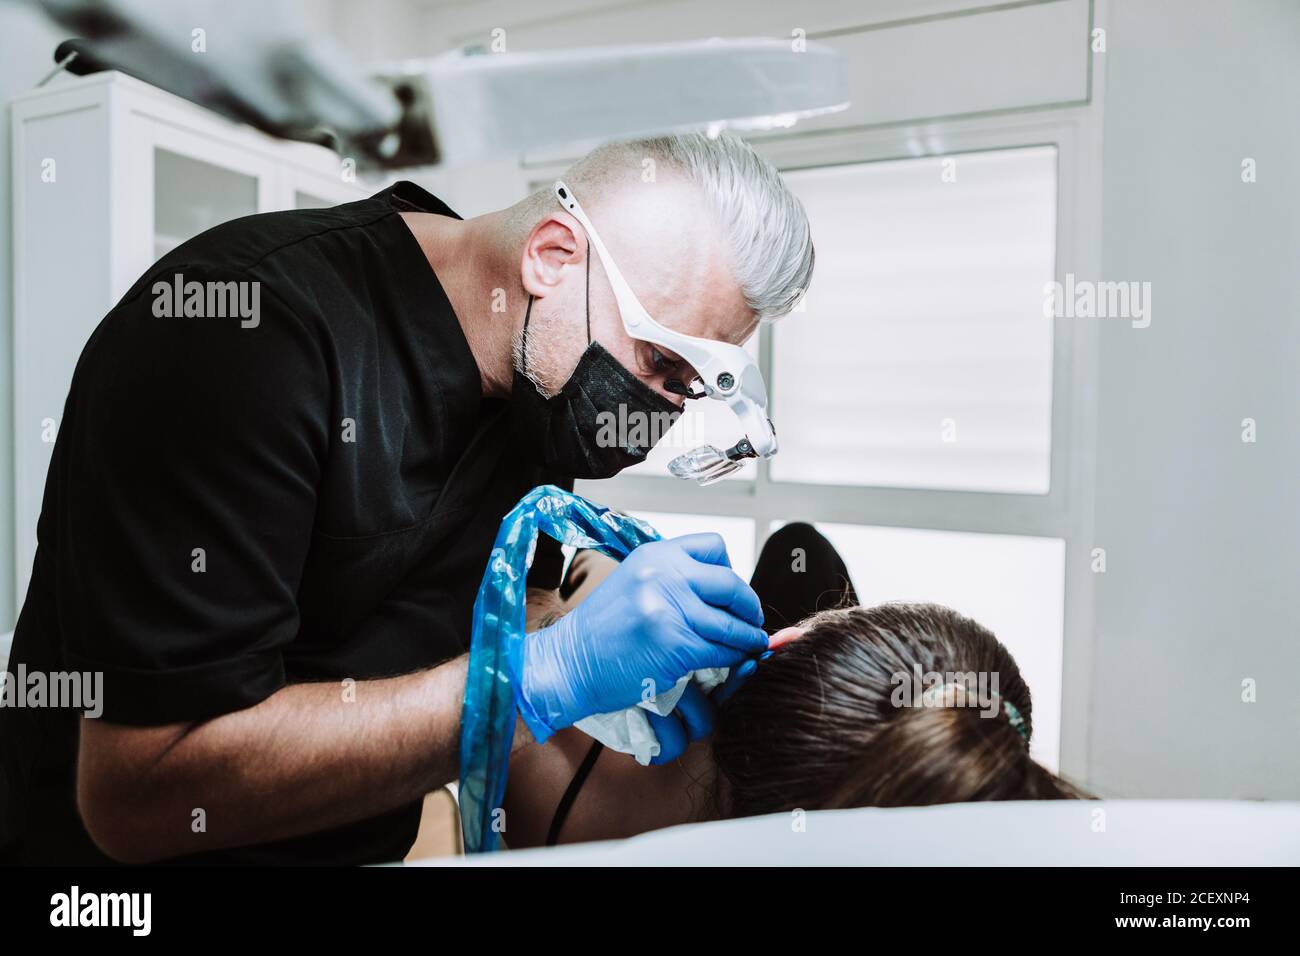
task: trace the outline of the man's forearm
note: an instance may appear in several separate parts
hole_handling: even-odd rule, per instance
[[[430,670],[382,680],[289,685],[256,706],[195,724],[140,728],[83,719],[78,770],[78,803],[90,833],[107,853],[125,861],[144,861],[232,846],[266,842],[332,827],[381,813],[418,799],[457,776],[461,706],[467,661],[462,657]],[[527,731],[517,726],[516,747],[532,742]]]

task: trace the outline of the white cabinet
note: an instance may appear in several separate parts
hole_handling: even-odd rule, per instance
[[[25,599],[36,543],[36,528],[47,470],[75,362],[94,327],[148,267],[177,244],[218,223],[255,212],[338,204],[363,197],[374,191],[350,180],[340,157],[320,147],[275,141],[122,74],[109,72],[64,81],[17,97],[11,104],[14,290],[15,575],[18,601]]]

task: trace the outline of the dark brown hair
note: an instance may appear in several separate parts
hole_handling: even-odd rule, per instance
[[[808,619],[804,636],[774,652],[719,711],[712,746],[718,772],[716,799],[726,816],[746,816],[799,808],[808,810],[866,806],[891,807],[988,800],[1056,799],[1085,797],[1030,758],[1027,741],[1033,730],[1030,691],[1009,651],[987,629],[947,608],[925,604],[893,604],[822,612]],[[902,674],[996,674],[998,696],[1023,718],[1023,737],[1001,706],[991,718],[977,706],[899,706]]]

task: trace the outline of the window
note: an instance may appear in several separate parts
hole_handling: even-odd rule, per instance
[[[813,224],[818,262],[802,314],[774,326],[773,400],[780,413],[776,423],[799,422],[781,433],[782,451],[772,463],[773,479],[800,482],[1046,494],[1050,475],[1053,322],[1043,316],[1043,290],[1055,273],[1056,149],[1052,146],[945,157],[856,164],[790,172],[786,179],[803,203]]]

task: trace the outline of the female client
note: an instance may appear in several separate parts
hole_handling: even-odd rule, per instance
[[[809,524],[785,525],[767,540],[752,579],[776,647],[736,691],[718,705],[713,736],[691,745],[680,761],[643,767],[627,755],[607,750],[573,727],[558,733],[544,746],[521,750],[512,758],[505,804],[505,841],[511,848],[618,838],[682,823],[804,809],[911,806],[982,800],[1064,799],[1084,796],[1029,757],[1033,713],[1029,690],[1008,650],[987,629],[947,608],[920,603],[859,608],[846,566],[827,540]],[[529,605],[529,630],[583,599],[615,565],[612,560],[585,550],[576,557],[561,594],[563,606]],[[954,676],[918,686],[920,674]]]

